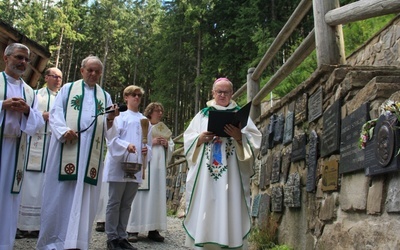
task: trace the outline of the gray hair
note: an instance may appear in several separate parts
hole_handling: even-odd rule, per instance
[[[102,69],[103,68],[103,64],[99,58],[99,57],[91,55],[89,55],[89,56],[83,59],[81,65],[82,68],[85,68],[86,65],[89,60],[94,60],[101,65]]]
[[[28,52],[28,57],[30,54],[30,50],[26,45],[19,43],[12,43],[8,45],[5,50],[4,53],[5,56],[9,56],[13,54],[15,50],[19,49],[24,50]]]

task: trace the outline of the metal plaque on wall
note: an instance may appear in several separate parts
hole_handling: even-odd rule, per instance
[[[307,165],[307,174],[306,191],[309,192],[314,192],[316,187],[316,173],[318,161],[318,150],[319,142],[317,133],[313,130],[312,130],[310,134],[309,143],[309,150],[306,163]]]
[[[323,163],[322,170],[322,185],[321,187],[322,191],[334,191],[338,190],[338,178],[339,180],[338,168],[339,168],[337,160],[330,160],[332,161],[327,161]]]
[[[295,125],[297,125],[307,120],[307,102],[308,98],[307,93],[305,93],[295,101]]]
[[[323,94],[322,87],[319,87],[316,91],[316,92],[311,95],[308,101],[308,121],[311,122],[315,120],[321,116],[322,114]]]
[[[299,134],[295,136],[294,136],[292,144],[291,162],[295,162],[300,160],[304,160],[306,156],[306,146],[307,140],[306,135],[304,132],[303,134]]]
[[[324,157],[331,155],[331,154],[339,152],[340,144],[341,109],[341,103],[340,99],[332,104],[323,114],[323,130],[321,142],[321,156]]]
[[[271,198],[271,211],[276,212],[282,212],[283,208],[283,194],[282,187],[280,186],[274,186],[276,187],[272,187]]]

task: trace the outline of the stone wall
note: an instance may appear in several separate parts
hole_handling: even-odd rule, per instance
[[[252,213],[254,224],[276,234],[278,241],[291,246],[295,249],[398,249],[400,242],[398,234],[400,227],[400,176],[397,152],[398,144],[394,130],[383,131],[394,137],[392,144],[388,146],[386,142],[391,142],[390,138],[384,137],[385,143],[374,139],[374,143],[367,143],[367,149],[359,149],[358,144],[360,128],[367,120],[378,118],[380,114],[379,107],[388,99],[400,101],[400,20],[398,16],[378,34],[347,59],[348,65],[322,67],[308,79],[262,114],[257,123],[263,134],[263,146],[256,164],[258,170],[252,181]],[[380,165],[379,153],[381,148],[392,149],[392,157]]]

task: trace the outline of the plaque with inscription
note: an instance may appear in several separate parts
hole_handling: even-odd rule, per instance
[[[327,161],[323,163],[322,170],[322,185],[321,187],[322,191],[334,191],[338,190],[338,177],[339,179],[338,170],[339,166],[338,165],[338,161],[336,160],[330,160],[332,161]]]
[[[254,197],[252,205],[252,209],[251,216],[254,217],[258,217],[259,211],[260,202],[261,194],[258,194]]]
[[[273,114],[270,118],[270,122],[268,126],[268,132],[267,143],[267,147],[268,149],[272,149],[274,146],[274,140],[273,142],[275,127],[277,120],[276,114]]]
[[[258,223],[259,226],[266,225],[270,210],[270,196],[267,194],[261,194],[259,206],[259,210]]]
[[[312,130],[310,134],[309,143],[309,150],[306,163],[307,165],[307,174],[306,191],[309,192],[314,192],[316,187],[316,173],[318,161],[318,148],[319,142],[317,133],[313,130]]]
[[[276,187],[272,187],[271,198],[271,211],[276,212],[282,212],[283,208],[283,194],[282,187],[280,186],[274,186]]]
[[[304,134],[301,134],[294,136],[292,144],[292,149],[291,158],[292,162],[296,162],[302,160],[304,160],[306,156],[306,145],[307,141],[306,134],[302,133]]]
[[[285,121],[284,120],[283,114],[278,114],[276,117],[276,123],[274,129],[274,138],[273,136],[274,145],[276,145],[282,143],[283,138],[284,124]]]
[[[281,165],[281,155],[280,153],[276,153],[274,156],[272,168],[271,181],[271,183],[275,183],[279,182],[280,177]]]
[[[282,173],[283,183],[286,183],[290,167],[291,161],[291,147],[287,147],[283,152],[281,165]]]
[[[339,152],[340,144],[341,109],[341,101],[337,100],[324,112],[323,117],[323,131],[321,143],[321,156],[324,157],[331,155],[331,154]]]
[[[283,140],[283,144],[286,145],[292,142],[294,126],[294,113],[290,111],[288,111],[285,120],[284,127]]]
[[[289,175],[288,180],[286,184],[283,189],[284,189],[284,205],[287,207],[301,207],[301,199],[300,178],[300,173],[296,172]]]
[[[308,101],[308,121],[311,122],[315,120],[321,116],[322,114],[323,94],[323,92],[322,87],[319,87],[316,91],[316,92],[311,95]]]
[[[265,156],[261,161],[260,172],[259,188],[262,190],[265,190],[267,186],[266,181],[266,176],[267,164]]]
[[[358,144],[360,136],[362,125],[369,120],[369,103],[364,103],[357,109],[341,121],[341,136],[340,157],[339,174],[352,172],[357,170],[364,169],[364,151],[359,148]]]
[[[367,142],[365,150],[365,169],[366,175],[370,176],[398,171],[400,168],[400,162],[398,154],[400,143],[400,138],[399,123],[396,116],[390,113],[379,116],[377,121],[372,139]]]
[[[262,134],[261,150],[261,154],[263,155],[267,154],[268,150],[268,135],[269,137],[268,129],[268,125],[264,127]]]
[[[305,93],[295,101],[295,125],[297,125],[307,120],[307,102],[308,98],[307,93]]]

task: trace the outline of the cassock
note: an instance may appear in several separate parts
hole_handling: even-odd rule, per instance
[[[0,250],[9,250],[13,248],[17,226],[18,214],[20,202],[20,197],[19,193],[11,193],[15,170],[14,165],[16,164],[17,146],[22,133],[29,135],[34,135],[37,130],[44,126],[42,115],[37,109],[37,100],[35,100],[28,116],[15,112],[2,110],[3,100],[0,100],[0,123],[3,124],[3,136],[1,144],[0,177]],[[6,98],[17,97],[24,98],[23,81],[21,80],[17,80],[7,75],[3,72],[0,77],[6,77],[7,90],[7,94]],[[3,99],[3,95],[0,98]]]
[[[213,108],[219,110],[230,110],[236,107],[236,103],[232,101],[228,107],[217,106],[213,100],[208,102],[208,107],[199,112],[193,119],[184,133],[184,148],[189,169],[186,184],[186,216],[183,222],[187,235],[186,245],[198,249],[246,249],[246,238],[250,231],[251,226],[250,207],[250,177],[254,174],[253,165],[261,144],[261,133],[249,117],[246,127],[242,128],[242,146],[230,137],[222,137],[216,138],[212,141],[196,146],[200,133],[207,131],[208,119],[208,109]]]
[[[80,146],[79,149],[79,160],[77,164],[77,180],[59,180],[60,170],[60,155],[63,145],[63,134],[70,129],[67,125],[65,115],[71,82],[62,87],[57,95],[54,105],[50,112],[50,125],[52,132],[49,153],[46,166],[43,194],[41,225],[37,248],[41,250],[48,249],[54,249],[59,250],[75,248],[84,249],[89,249],[89,244],[91,237],[93,223],[96,212],[101,187],[102,169],[102,160],[98,159],[100,163],[98,174],[97,186],[85,182],[86,167],[88,162],[88,155],[90,155],[93,148],[102,145],[103,141],[92,138],[93,131],[95,127],[94,125],[90,126],[93,121],[96,114],[96,106],[95,95],[96,91],[84,82],[84,94],[81,100],[80,129],[83,130],[89,127],[85,132],[79,133]],[[112,106],[111,96],[106,92],[105,108]],[[97,84],[96,88],[100,88]]]

